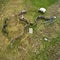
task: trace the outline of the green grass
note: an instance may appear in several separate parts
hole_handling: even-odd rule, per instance
[[[6,4],[7,4],[9,0],[0,0],[0,11],[5,5]]]
[[[30,16],[29,19],[31,19],[33,22],[36,18],[37,15],[40,15],[38,12],[38,10],[39,8],[44,7],[47,9],[47,8],[59,0],[24,0],[24,3],[23,3],[25,6],[26,9],[28,9],[29,14],[26,15]],[[42,14],[41,15],[42,15]]]
[[[38,8],[43,7],[47,8],[48,7],[53,4],[57,1],[59,0],[25,0],[25,2],[27,5],[31,4],[33,6]]]
[[[39,8],[39,7],[43,7],[47,8],[48,7],[57,1],[55,0],[31,0],[31,3],[35,6]]]
[[[26,38],[25,40],[23,40],[23,42],[21,43],[21,39],[16,40],[13,44],[13,47],[11,48],[11,46],[7,44],[8,46],[5,47],[6,50],[7,50],[8,53],[5,53],[4,48],[2,47],[3,48],[3,51],[0,51],[1,60],[7,60],[5,57],[5,56],[8,57],[9,54],[8,53],[10,53],[10,56],[15,54],[14,53],[11,54],[10,52],[12,52],[12,51],[16,53],[15,56],[17,56],[17,55],[19,56],[18,53],[22,55],[22,57],[24,59],[24,58],[28,58],[29,56],[30,60],[48,60],[48,56],[47,56],[47,48],[50,46],[51,47],[54,46],[57,42],[60,42],[60,38],[59,37],[60,36],[60,32],[59,31],[57,33],[58,36],[55,38],[52,37],[51,41],[49,42],[49,41],[45,41],[43,40],[43,35],[42,34],[41,35],[39,34],[40,33],[40,29],[43,30],[44,28],[43,24],[39,24],[37,23],[38,25],[36,26],[34,25],[33,28],[36,29],[35,32],[37,32],[38,34],[34,33],[32,37],[29,36],[29,37]],[[38,13],[38,8],[40,8],[40,7],[45,7],[45,8],[48,8],[49,6],[53,5],[57,0],[23,0],[24,2],[21,5],[23,4],[25,9],[26,8],[28,12],[30,12],[25,15],[28,17],[28,21],[30,19],[34,20],[36,18],[37,15],[41,15]],[[36,54],[33,52],[34,50],[33,50],[34,48],[31,47],[32,46],[31,43],[29,42],[29,40],[27,40],[27,38],[30,38],[31,40],[30,41],[32,41],[33,44],[35,44],[37,42],[39,43],[40,42],[43,48],[40,50],[41,47],[40,47],[37,49],[40,52]],[[27,52],[29,52],[27,54],[28,54],[27,57],[23,57],[24,56],[25,51],[23,51],[23,49],[22,49],[23,53],[21,53],[21,51],[18,51],[18,46],[22,45],[23,48],[25,48],[25,47],[27,48]],[[0,11],[7,4],[8,1],[10,1],[10,0],[0,0]],[[1,32],[1,26],[2,26],[3,22],[2,23],[0,22],[0,32]],[[1,53],[3,53],[4,50],[5,55],[4,56],[1,56]],[[11,57],[11,59],[14,57],[15,60],[17,60],[17,59],[15,59],[15,57],[14,56]],[[26,40],[29,42],[29,44],[27,44]],[[26,46],[24,46],[23,44],[25,44]],[[14,51],[16,49],[17,51]],[[12,6],[14,6],[13,4]],[[41,23],[41,21],[39,23]],[[38,28],[39,30],[37,30]],[[24,39],[24,37],[22,39]],[[37,40],[39,40],[38,42]],[[1,48],[0,50],[2,50]],[[19,58],[18,60],[20,60]],[[2,4],[3,4],[3,7]],[[13,2],[12,0],[11,0]],[[50,27],[48,26],[48,27]],[[36,27],[38,27],[36,28]],[[39,28],[41,28],[39,29]],[[45,34],[43,33],[43,34]],[[40,39],[42,39],[40,40]],[[28,55],[30,55],[28,56]],[[8,7],[7,7],[8,8]],[[14,8],[14,7],[13,7]],[[18,9],[18,8],[17,8]],[[12,10],[12,9],[11,9]],[[1,12],[2,13],[2,12]],[[43,28],[42,28],[43,27]],[[53,27],[52,27],[53,28]],[[47,35],[46,35],[47,36]],[[23,43],[24,42],[24,43]],[[28,45],[28,46],[27,46]],[[30,47],[29,46],[30,46]],[[2,54],[3,55],[3,54]]]

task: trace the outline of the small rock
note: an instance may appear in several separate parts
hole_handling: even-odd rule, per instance
[[[29,28],[29,33],[32,34],[33,32],[33,28]]]
[[[46,9],[45,8],[41,8],[37,11],[44,13],[46,12]]]
[[[46,41],[49,39],[45,38],[43,39]]]

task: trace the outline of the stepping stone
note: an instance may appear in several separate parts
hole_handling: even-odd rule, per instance
[[[33,28],[29,28],[29,33],[32,34],[33,34]]]
[[[45,8],[41,8],[37,11],[44,13],[46,12],[46,9]]]
[[[22,21],[24,18],[24,16],[22,14],[20,18]]]
[[[43,39],[46,41],[48,41],[48,39],[46,38]]]

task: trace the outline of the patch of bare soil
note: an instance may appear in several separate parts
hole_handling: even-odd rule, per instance
[[[60,14],[60,1],[58,1],[58,2],[54,4],[48,8],[46,14],[49,16],[57,16],[57,18]]]
[[[57,3],[49,7],[47,12],[47,16],[56,16],[57,17],[55,23],[50,26],[49,26],[44,29],[47,29],[47,30],[44,30],[45,33],[50,35],[51,38],[52,37],[52,35],[56,35],[55,37],[57,37],[59,33],[60,34],[60,1]],[[51,47],[51,46],[47,48],[47,56],[48,56],[48,60],[60,60],[60,42],[56,43],[54,46]],[[47,32],[47,33],[46,32]],[[50,33],[51,33],[51,34]],[[58,34],[57,33],[58,33]],[[56,34],[57,34],[57,35]]]
[[[18,21],[17,17],[15,15],[14,17],[10,17],[10,20],[8,21],[7,32],[8,30],[8,35],[10,38],[14,38],[14,37],[18,36],[24,32],[24,25]]]
[[[44,26],[46,27],[42,30],[42,34],[43,34],[49,38],[51,40],[53,38],[57,37],[58,36],[58,32],[60,32],[60,1],[54,4],[48,8],[46,13],[45,16],[49,17],[56,16],[57,18],[53,21],[55,22],[48,24],[50,23],[46,23]]]
[[[49,47],[47,51],[48,59],[51,60],[60,60],[60,42],[58,43],[56,43],[53,47]]]

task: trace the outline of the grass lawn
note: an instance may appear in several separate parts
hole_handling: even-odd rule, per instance
[[[33,6],[38,8],[43,7],[47,8],[48,7],[57,1],[55,0],[25,0],[28,5],[28,2],[32,4],[32,6]]]
[[[60,12],[59,8],[60,9],[59,5],[60,5],[59,3],[60,1],[58,3],[58,0],[0,0],[0,60],[57,60],[53,58],[52,57],[52,56],[58,58],[59,60],[58,56],[60,56],[57,51],[57,48],[59,51],[60,47],[59,49],[59,43],[57,42],[60,42]],[[44,24],[45,21],[43,20],[39,21],[36,26],[33,26],[34,30],[34,33],[32,34],[30,34],[26,31],[23,36],[15,40],[13,40],[12,44],[11,42],[11,38],[18,36],[19,36],[20,33],[23,32],[24,26],[19,20],[18,16],[16,15],[19,14],[23,9],[26,9],[27,10],[27,14],[23,16],[28,20],[26,21],[33,22],[34,22],[35,18],[39,15],[50,16],[56,15],[57,17],[57,19],[51,24],[47,24],[49,23]],[[9,32],[8,36],[3,35],[2,30],[2,26],[4,22],[4,19],[7,18],[5,17],[10,18],[8,24],[7,29]],[[38,13],[38,9],[41,7],[45,7],[47,10],[48,11],[44,14]],[[46,41],[45,42],[44,37],[47,37],[48,41]],[[57,52],[57,57],[53,54],[56,54],[55,51]],[[55,48],[53,50],[53,47],[57,47]]]

